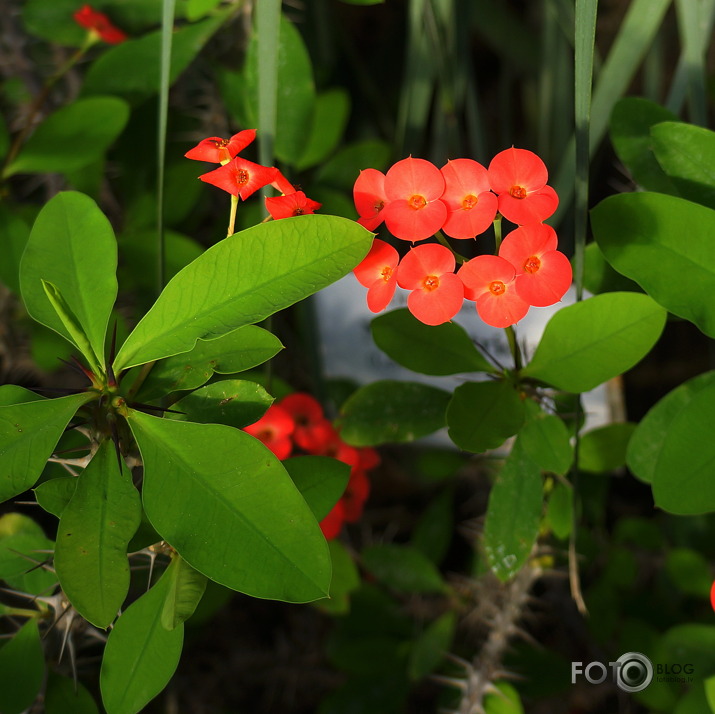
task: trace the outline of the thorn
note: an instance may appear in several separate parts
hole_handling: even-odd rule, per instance
[[[110,426],[112,438],[115,448],[117,459],[119,471],[120,475],[122,473],[124,464],[121,452],[119,439],[119,435],[116,423],[113,419],[110,423]]]
[[[75,362],[71,362],[60,357],[57,358],[57,359],[76,373],[81,375],[86,376],[85,372],[80,368],[79,368]]]
[[[461,666],[466,670],[470,670],[473,669],[472,664],[466,660],[450,652],[446,652],[444,656],[449,660]]]
[[[159,412],[164,413],[185,414],[185,412],[180,411],[142,403],[137,402],[133,402],[128,404],[132,408],[140,410],[146,410]]]
[[[107,366],[109,381],[110,386],[117,386],[117,381],[112,365],[115,357],[116,347],[117,324],[117,320],[115,319],[113,327],[112,336],[109,351]]]
[[[95,384],[95,376],[91,370],[86,367],[72,354],[71,358],[76,365],[83,374],[88,378],[91,383]]]
[[[430,679],[435,682],[439,683],[456,688],[464,692],[467,690],[467,682],[464,680],[456,678],[444,676],[445,675],[430,675]]]

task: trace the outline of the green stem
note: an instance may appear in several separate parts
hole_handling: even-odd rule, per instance
[[[441,231],[439,231],[434,235],[440,243],[444,246],[450,250],[454,257],[456,262],[461,265],[469,260],[463,256],[455,251]]]
[[[495,218],[493,222],[494,233],[495,237],[495,254],[497,254],[499,250],[502,240],[502,218],[501,214],[497,213]]]
[[[520,349],[517,341],[515,329],[513,325],[509,325],[505,330],[508,342],[514,361],[515,370],[518,371],[522,369],[522,358]]]

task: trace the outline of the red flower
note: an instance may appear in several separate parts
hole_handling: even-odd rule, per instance
[[[333,427],[325,417],[322,406],[315,398],[308,394],[296,392],[285,397],[279,404],[283,409],[291,415],[295,423],[295,428],[293,432],[293,439],[296,445],[308,453],[314,454],[323,451],[327,442],[332,436]]]
[[[278,190],[281,194],[286,195],[294,193],[296,190],[294,186],[286,178],[278,169],[276,172],[274,179],[271,183],[271,186]]]
[[[389,169],[385,177],[384,188],[388,202],[382,210],[388,230],[398,238],[414,242],[429,238],[441,229],[447,217],[447,206],[440,200],[445,188],[444,177],[437,167],[425,160],[410,157],[397,162]]]
[[[230,161],[231,162],[198,177],[203,181],[216,186],[244,200],[257,190],[269,184],[274,180],[277,169],[273,167],[265,167],[237,156]]]
[[[496,217],[498,198],[491,192],[487,169],[476,161],[469,159],[450,160],[441,170],[445,180],[445,190],[441,198],[450,210],[442,230],[450,237],[460,239],[473,238],[487,230]]]
[[[516,271],[513,265],[503,257],[491,255],[483,255],[472,259],[461,267],[458,274],[465,286],[465,294],[468,299],[476,301],[476,308],[480,317],[485,323],[495,327],[506,327],[514,324],[525,316],[530,306],[517,292],[515,288]]]
[[[352,470],[345,492],[341,498],[345,522],[352,523],[358,522],[364,509],[364,505],[370,493],[370,482],[364,470],[358,468]]]
[[[415,247],[404,257],[399,265],[397,278],[399,286],[412,291],[408,297],[408,309],[419,320],[428,325],[437,325],[449,321],[459,310],[463,304],[464,292],[462,281],[454,274],[455,258],[447,248],[438,244],[430,244]]]
[[[93,33],[100,39],[109,44],[118,44],[128,39],[127,35],[113,24],[105,14],[95,10],[90,5],[85,4],[73,14],[73,17],[80,26],[89,30]]]
[[[498,210],[507,220],[520,225],[542,222],[554,213],[558,205],[558,197],[554,189],[547,185],[548,173],[544,162],[533,152],[512,147],[496,155],[489,164],[488,173],[491,188],[498,196]]]
[[[285,195],[274,197],[266,197],[265,201],[267,210],[274,219],[278,219],[308,214],[312,214],[321,207],[321,204],[308,198],[303,191],[295,191]]]
[[[288,411],[277,405],[271,405],[263,417],[253,424],[245,427],[244,431],[258,439],[281,460],[288,458],[292,450],[292,443],[291,436],[295,427],[294,420]]]
[[[499,255],[514,266],[516,273],[516,291],[523,300],[534,306],[548,306],[560,301],[572,282],[572,269],[568,258],[557,250],[557,235],[553,228],[545,224],[533,224],[520,227],[508,234],[500,246]]]
[[[373,232],[384,220],[383,208],[387,202],[384,186],[385,182],[385,174],[375,169],[369,168],[360,172],[355,182],[353,190],[354,203],[359,216],[358,223]]]
[[[226,163],[232,159],[255,139],[256,134],[256,130],[250,129],[241,131],[234,135],[229,139],[223,139],[219,137],[211,137],[203,140],[196,146],[186,153],[185,157],[190,159],[216,163]]]
[[[342,498],[335,505],[324,519],[319,524],[320,527],[326,540],[332,540],[338,536],[342,528],[344,521],[344,508]]]
[[[379,312],[387,307],[393,297],[397,284],[397,269],[399,261],[399,254],[394,247],[379,239],[374,239],[373,244],[368,254],[358,266],[353,271],[359,282],[364,286],[368,288],[367,299],[368,308],[373,312]]]

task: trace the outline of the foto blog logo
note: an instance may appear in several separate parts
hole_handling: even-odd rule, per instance
[[[643,690],[651,683],[654,673],[653,666],[649,658],[641,653],[629,652],[622,655],[614,662],[604,663],[596,661],[585,664],[581,662],[572,662],[571,675],[571,683],[575,684],[578,676],[583,676],[590,684],[599,684],[604,682],[609,675],[609,669],[613,681],[620,690],[627,692],[638,692]]]

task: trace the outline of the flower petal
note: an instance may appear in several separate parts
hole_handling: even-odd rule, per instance
[[[417,289],[409,294],[407,304],[412,315],[425,324],[435,326],[451,320],[463,306],[464,288],[460,279],[453,273],[445,273],[439,277],[439,285],[431,290]]]
[[[548,171],[543,161],[534,153],[528,150],[511,147],[497,154],[489,164],[488,173],[491,189],[498,194],[508,193],[513,186],[523,187],[527,192],[533,192],[541,189],[546,185],[548,178]]]
[[[430,276],[441,276],[447,273],[453,273],[456,264],[454,256],[445,246],[437,244],[428,244],[412,248],[403,258],[398,268],[397,275],[398,284],[404,288],[412,290],[422,287],[424,279]]]

